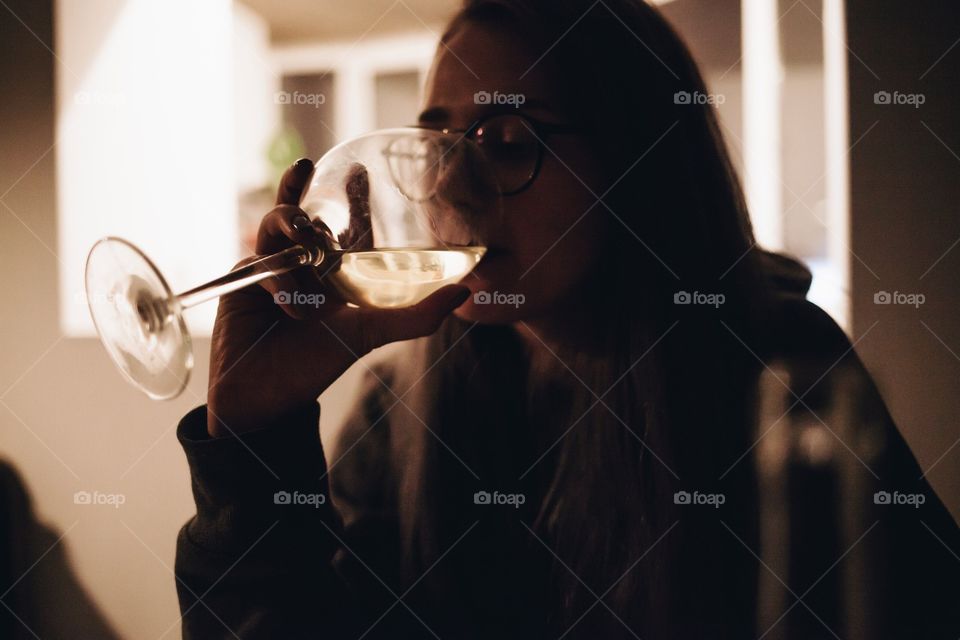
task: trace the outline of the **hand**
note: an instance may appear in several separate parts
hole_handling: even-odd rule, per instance
[[[437,330],[444,319],[467,299],[470,289],[461,285],[447,285],[413,307],[389,310],[348,308],[333,288],[322,283],[314,269],[303,268],[261,281],[258,286],[251,286],[221,297],[213,332],[208,389],[208,433],[214,437],[238,433],[262,427],[281,415],[311,403],[359,357],[386,343],[429,335]],[[276,207],[263,218],[258,233],[256,251],[262,255],[271,254],[298,243],[315,244],[322,242],[319,222],[313,224],[297,205],[314,169],[310,160],[301,159],[285,172],[279,188]],[[273,297],[281,292],[324,295],[324,304],[315,305],[278,304]],[[256,259],[256,255],[241,262],[237,267]]]

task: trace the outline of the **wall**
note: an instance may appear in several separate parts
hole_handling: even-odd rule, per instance
[[[880,386],[894,418],[933,485],[956,518],[960,516],[960,190],[960,123],[956,118],[960,72],[960,4],[930,0],[905,3],[888,0],[848,0],[847,11],[850,120],[851,213],[847,258],[852,280],[848,291],[833,282],[822,282],[829,295],[851,295],[852,333],[856,348]],[[786,64],[784,165],[785,199],[792,210],[787,229],[795,229],[798,245],[814,239],[820,224],[809,224],[815,213],[826,221],[816,183],[824,167],[824,149],[817,142],[823,129],[822,73],[817,70],[822,64],[822,1],[779,0],[783,56]],[[740,103],[729,99],[740,87],[738,3],[733,0],[676,0],[662,9],[684,34],[714,91],[726,94],[728,102],[720,108],[727,140],[740,170]],[[923,292],[927,299],[922,308],[874,305],[875,292]],[[875,91],[923,93],[927,102],[918,108],[873,104]],[[793,206],[798,193],[805,204]]]
[[[960,514],[960,278],[960,123],[957,117],[960,94],[959,4],[940,0],[848,0],[851,141],[860,141],[850,153],[852,192],[851,233],[853,302],[853,334],[863,338],[856,348],[879,381],[894,418],[910,444],[933,485],[947,503],[956,519]],[[904,305],[874,305],[874,294],[879,291],[925,294],[926,302],[918,309]],[[874,104],[874,94],[879,91],[922,94],[926,101],[918,109],[908,105]]]
[[[152,403],[122,380],[95,339],[62,338],[57,316],[58,276],[54,117],[53,2],[13,0],[0,7],[0,245],[0,339],[0,456],[17,466],[32,496],[38,516],[55,531],[51,543],[64,534],[55,547],[23,580],[52,595],[63,590],[53,588],[65,578],[51,566],[65,550],[81,583],[122,638],[179,638],[179,616],[172,571],[177,531],[193,512],[188,471],[174,433],[177,419],[205,397],[209,339],[195,340],[196,370],[187,391],[176,401]],[[362,365],[357,365],[324,396],[323,432],[325,440],[347,412]],[[82,490],[124,494],[126,501],[121,508],[73,504],[74,493]],[[78,602],[70,597],[48,603],[44,617],[69,621]],[[67,266],[81,271],[81,264]]]

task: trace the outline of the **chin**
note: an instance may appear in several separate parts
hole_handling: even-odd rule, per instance
[[[454,314],[459,318],[467,321],[485,324],[507,324],[524,320],[529,316],[530,306],[527,294],[517,292],[518,284],[515,275],[517,268],[506,254],[490,254],[461,284],[469,287],[471,294],[465,303],[455,310]]]

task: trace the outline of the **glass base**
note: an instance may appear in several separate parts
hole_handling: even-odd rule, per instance
[[[120,238],[106,237],[97,242],[88,255],[85,273],[86,294],[91,315],[101,340],[112,360],[127,380],[153,399],[171,399],[180,394],[187,384],[193,365],[192,344],[177,299],[156,267],[137,247]]]

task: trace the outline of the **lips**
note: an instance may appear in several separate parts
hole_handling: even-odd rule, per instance
[[[490,246],[488,245],[482,259],[481,258],[481,263],[488,262],[506,254],[507,252],[503,247]]]
[[[471,273],[474,277],[486,280],[493,278],[499,273],[501,275],[506,262],[504,259],[509,253],[504,249],[499,247],[488,247],[481,260]]]

